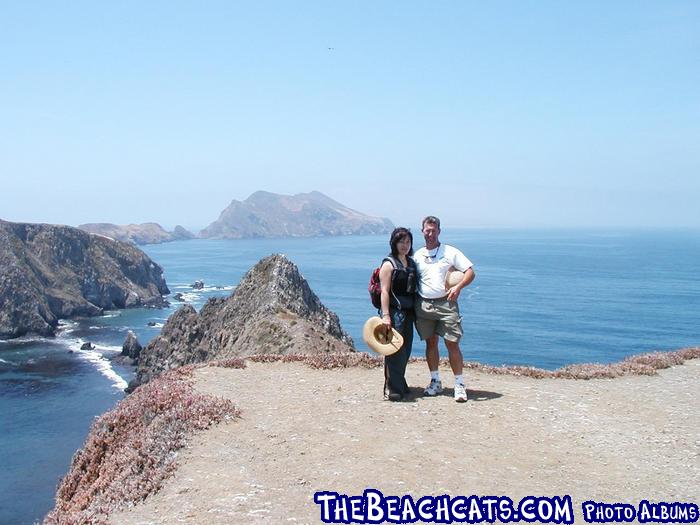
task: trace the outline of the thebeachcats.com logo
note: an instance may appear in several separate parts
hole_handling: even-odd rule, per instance
[[[379,490],[367,488],[362,495],[346,495],[331,491],[320,491],[314,493],[314,502],[319,505],[321,521],[325,523],[362,524],[403,523],[508,523],[513,522],[569,524],[575,523],[574,507],[570,495],[552,496],[527,496],[516,502],[506,496],[451,496],[446,494],[437,496],[423,496],[414,500],[411,495],[394,495],[386,496]],[[587,523],[627,523],[637,520],[641,523],[697,523],[700,515],[697,504],[678,502],[653,502],[643,499],[637,505],[588,501],[582,503],[580,519]]]

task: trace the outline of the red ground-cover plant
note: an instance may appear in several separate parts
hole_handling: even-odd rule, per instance
[[[106,523],[106,516],[116,510],[141,501],[161,487],[165,479],[172,475],[176,467],[177,451],[186,445],[187,439],[193,432],[205,429],[213,424],[238,417],[239,412],[230,401],[196,392],[191,384],[192,366],[186,366],[169,372],[137,389],[115,407],[94,422],[84,447],[74,455],[69,472],[59,485],[55,507],[46,517],[44,523],[51,525],[97,524]]]
[[[492,374],[521,376],[539,379],[584,379],[613,378],[628,375],[655,375],[659,369],[663,369],[682,364],[687,360],[700,358],[700,347],[693,347],[675,351],[659,352],[640,354],[628,357],[618,363],[605,364],[593,363],[570,365],[551,371],[533,367],[519,366],[507,366],[495,367],[472,362],[464,364],[466,368]],[[443,360],[443,364],[448,364],[447,360]]]
[[[328,353],[308,355],[300,354],[275,355],[269,354],[254,355],[246,358],[254,362],[264,363],[271,362],[301,362],[313,368],[320,369],[331,369],[355,367],[370,368],[375,368],[383,365],[383,359],[363,352],[355,352],[353,353]]]
[[[465,368],[491,374],[529,377],[536,379],[581,379],[612,378],[627,375],[655,375],[657,370],[681,364],[686,360],[700,358],[700,346],[673,351],[646,353],[628,357],[617,363],[605,364],[593,363],[569,365],[555,370],[548,370],[525,366],[493,366],[472,362],[464,362]],[[383,365],[383,358],[363,352],[353,353],[327,353],[311,355],[296,354],[280,355],[266,354],[247,357],[250,361],[262,363],[271,362],[299,362],[318,369],[332,369],[359,366],[366,368],[375,368]],[[424,358],[410,358],[412,363],[425,362]],[[442,359],[441,364],[445,366],[449,365],[448,359]]]
[[[224,359],[207,362],[206,366],[227,368],[242,369],[247,368],[244,360],[240,358],[227,358],[229,359]]]

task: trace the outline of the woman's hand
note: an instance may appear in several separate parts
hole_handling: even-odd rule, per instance
[[[384,336],[388,342],[389,340],[390,342],[391,328],[391,319],[389,314],[385,314],[382,316],[382,320],[384,327]]]

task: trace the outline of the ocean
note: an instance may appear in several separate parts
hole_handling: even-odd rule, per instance
[[[527,365],[552,369],[574,363],[593,362],[610,363],[641,352],[676,349],[700,344],[700,280],[697,273],[700,256],[700,231],[659,230],[442,230],[441,241],[459,248],[474,262],[477,278],[460,296],[465,335],[461,346],[466,360],[496,365]],[[366,290],[370,275],[388,250],[388,235],[292,239],[224,240],[192,240],[140,247],[164,269],[172,306],[166,309],[140,309],[109,312],[103,317],[64,321],[56,338],[30,337],[0,342],[0,497],[0,525],[29,524],[41,519],[50,510],[58,479],[67,471],[72,454],[82,445],[93,419],[123,398],[123,390],[134,371],[108,359],[118,354],[129,329],[134,331],[143,345],[158,334],[167,317],[181,305],[171,298],[178,291],[198,310],[209,297],[229,295],[245,272],[261,258],[276,252],[286,254],[298,267],[324,304],[339,315],[342,327],[350,333],[358,350],[368,351],[361,338],[362,324],[374,312]],[[416,340],[412,355],[423,356],[423,345]],[[206,283],[202,291],[190,288],[195,279]],[[97,346],[94,350],[79,350],[87,340]],[[421,232],[415,232],[416,247],[422,244]]]

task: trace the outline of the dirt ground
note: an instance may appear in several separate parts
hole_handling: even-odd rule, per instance
[[[658,375],[589,380],[538,379],[467,372],[468,403],[460,404],[452,400],[452,372],[442,370],[445,393],[435,398],[420,397],[428,378],[425,362],[410,363],[407,377],[414,399],[396,404],[382,400],[383,370],[375,369],[316,370],[299,363],[249,363],[246,369],[203,368],[196,371],[196,387],[203,392],[231,399],[242,411],[242,418],[213,428],[195,437],[188,448],[180,452],[178,471],[160,492],[133,508],[109,517],[114,525],[161,524],[320,523],[320,507],[312,500],[317,490],[360,496],[367,487],[379,489],[385,495],[411,495],[415,501],[423,495],[507,496],[516,501],[525,496],[572,496],[576,523],[584,523],[580,507],[583,500],[630,503],[636,507],[640,500],[700,503],[700,360],[659,371]]]

